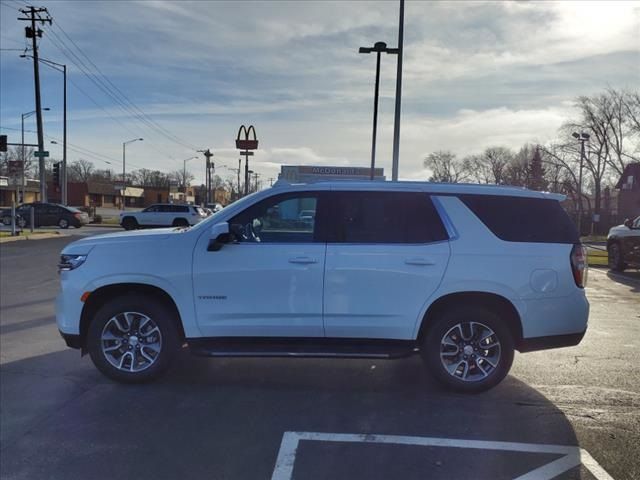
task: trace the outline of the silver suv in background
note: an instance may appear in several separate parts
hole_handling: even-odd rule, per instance
[[[623,224],[611,228],[608,235],[607,240],[608,264],[611,269],[617,271],[623,271],[629,267],[640,268],[640,215],[635,220],[627,219]]]
[[[124,212],[120,214],[120,224],[126,230],[131,230],[141,228],[184,227],[195,225],[208,216],[206,212],[201,208],[193,205],[173,204],[154,204],[139,212]]]

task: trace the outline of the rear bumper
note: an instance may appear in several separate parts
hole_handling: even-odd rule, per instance
[[[521,341],[517,348],[521,353],[541,350],[574,346],[579,344],[583,338],[586,332],[586,330],[580,333],[547,336],[526,338]]]

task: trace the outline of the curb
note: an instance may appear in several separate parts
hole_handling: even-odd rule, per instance
[[[4,237],[0,238],[0,243],[8,243],[18,241],[36,240],[40,240],[54,238],[62,238],[70,236],[68,235],[57,233],[48,233],[46,234],[42,234],[21,236],[9,237]]]

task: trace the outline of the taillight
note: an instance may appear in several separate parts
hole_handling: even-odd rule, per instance
[[[82,218],[82,214],[80,213],[74,213],[74,217],[78,219]]]
[[[581,244],[574,244],[571,252],[570,259],[574,279],[577,286],[583,288],[586,286],[588,274],[588,266],[587,251],[586,247]]]

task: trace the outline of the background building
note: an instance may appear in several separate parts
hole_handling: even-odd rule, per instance
[[[280,173],[278,179],[286,181],[290,183],[307,183],[322,180],[370,180],[370,167],[331,166],[283,165]],[[376,168],[374,171],[374,180],[386,180],[383,168]]]

